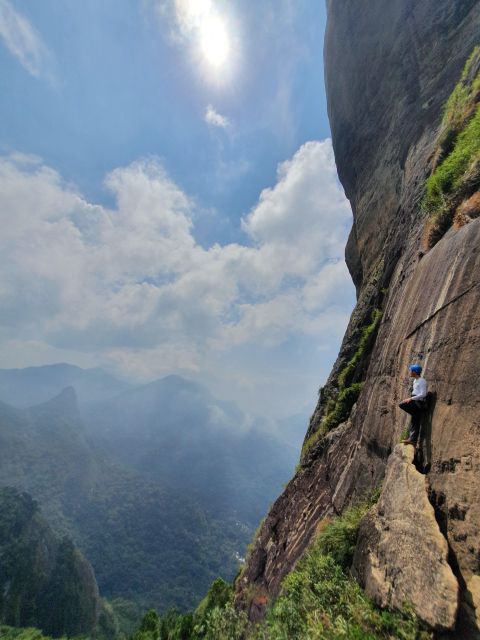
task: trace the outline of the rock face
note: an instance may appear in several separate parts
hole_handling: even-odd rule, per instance
[[[370,597],[382,607],[401,608],[406,603],[411,603],[417,615],[432,628],[451,630],[455,625],[458,603],[458,583],[448,563],[448,545],[436,521],[433,508],[428,499],[425,476],[418,472],[413,464],[414,447],[398,444],[388,460],[382,493],[378,502],[362,521],[353,562],[353,572]]]
[[[344,0],[340,2],[328,0],[328,23],[325,42],[325,73],[329,114],[336,160],[340,179],[354,211],[354,224],[348,246],[347,259],[354,281],[359,285],[388,247],[393,258],[407,246],[411,229],[420,215],[415,203],[420,195],[424,177],[429,168],[429,156],[445,103],[459,79],[465,61],[478,43],[480,9],[477,0],[454,2],[450,0]]]
[[[448,0],[329,0],[325,48],[325,72],[332,137],[339,174],[354,213],[354,225],[346,249],[347,261],[359,295],[338,357],[310,421],[305,442],[313,443],[301,460],[300,469],[269,512],[237,588],[238,605],[249,608],[248,594],[257,589],[272,596],[277,595],[281,580],[300,557],[322,519],[343,510],[351,501],[383,481],[387,460],[408,421],[397,405],[408,393],[408,363],[420,362],[436,400],[429,426],[423,433],[423,466],[430,497],[440,529],[448,542],[450,562],[461,588],[460,619],[474,625],[465,637],[480,637],[476,621],[479,601],[477,578],[480,574],[480,407],[477,394],[480,377],[480,219],[474,219],[460,228],[453,226],[429,252],[422,242],[427,222],[421,206],[427,177],[432,173],[445,104],[459,80],[466,61],[480,39],[480,1],[452,2]],[[325,438],[320,435],[322,422],[339,392],[346,367],[357,350],[362,331],[370,323],[375,309],[383,313],[374,344],[356,364],[351,382],[364,382],[350,419]]]

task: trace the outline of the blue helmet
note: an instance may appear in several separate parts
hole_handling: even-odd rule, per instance
[[[413,364],[409,366],[409,370],[417,374],[421,374],[422,370],[422,367],[418,364]]]

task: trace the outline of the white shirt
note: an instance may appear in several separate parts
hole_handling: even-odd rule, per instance
[[[427,383],[424,378],[420,377],[421,378],[414,378],[413,385],[412,400],[417,400],[424,399],[427,394]]]

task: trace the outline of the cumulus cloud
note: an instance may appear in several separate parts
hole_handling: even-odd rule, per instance
[[[27,19],[15,10],[9,0],[0,0],[0,36],[8,49],[20,62],[25,69],[33,76],[38,77],[43,74],[48,74],[47,66],[51,55],[48,49],[37,32]]]
[[[207,124],[221,128],[225,129],[229,127],[231,123],[227,117],[222,115],[216,111],[212,105],[208,105],[206,109],[204,119]]]
[[[196,243],[193,222],[195,203],[173,182],[158,159],[146,158],[112,172],[104,180],[117,202],[112,209],[87,201],[71,184],[37,158],[17,154],[0,158],[0,252],[2,264],[0,279],[0,333],[4,346],[23,340],[31,344],[45,343],[55,350],[95,355],[100,364],[109,363],[124,371],[145,377],[178,371],[207,372],[220,378],[226,361],[240,356],[241,349],[272,350],[298,337],[312,340],[318,347],[338,341],[346,325],[353,297],[350,280],[342,256],[351,218],[350,208],[337,181],[331,143],[327,141],[306,143],[291,159],[279,166],[276,185],[263,191],[256,205],[241,222],[250,242],[243,244],[214,245],[207,249]],[[243,362],[243,375],[248,377],[248,363]],[[249,375],[256,377],[253,364]]]

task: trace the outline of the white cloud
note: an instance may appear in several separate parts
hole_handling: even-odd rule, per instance
[[[51,54],[38,33],[26,18],[15,10],[9,0],[0,0],[0,36],[8,49],[20,62],[25,69],[33,76],[38,77],[43,74],[50,75],[47,68]]]
[[[216,111],[212,105],[208,105],[206,109],[204,118],[206,123],[214,126],[225,129],[231,125],[230,121],[227,117],[222,115]]]
[[[241,223],[252,244],[202,247],[195,240],[193,201],[169,178],[160,162],[152,157],[111,172],[104,181],[115,197],[116,205],[112,210],[86,201],[76,189],[36,158],[18,155],[0,158],[0,261],[1,353],[8,357],[8,344],[26,343],[46,345],[43,352],[78,352],[90,356],[130,374],[147,377],[173,372],[198,372],[221,380],[224,367],[234,367],[234,378],[255,379],[257,363],[243,359],[247,349],[270,354],[295,340],[306,340],[320,348],[339,342],[353,302],[353,289],[342,256],[351,218],[350,208],[337,181],[331,145],[328,141],[305,143],[291,159],[279,166],[276,186],[262,191],[258,203]]]

